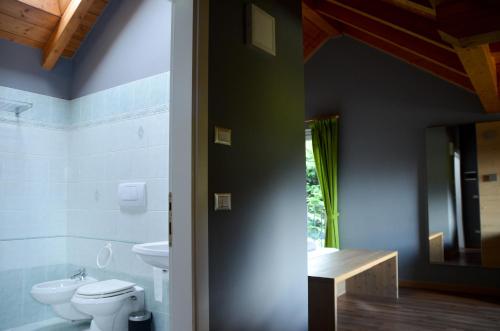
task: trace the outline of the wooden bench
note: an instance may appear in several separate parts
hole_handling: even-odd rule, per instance
[[[337,298],[339,294],[339,287],[345,283],[345,290],[347,294],[351,294],[385,298],[398,299],[398,255],[396,251],[382,251],[352,250],[348,249],[309,258],[308,265],[309,331],[330,331],[337,330]]]

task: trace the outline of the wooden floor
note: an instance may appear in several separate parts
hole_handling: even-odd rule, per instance
[[[339,298],[338,314],[339,322],[339,331],[388,330],[416,331],[433,330],[447,331],[452,330],[469,330],[473,331],[492,330],[500,330],[500,299],[459,296],[450,294],[421,290],[400,289],[400,298],[398,303],[383,302],[354,297],[344,296]]]

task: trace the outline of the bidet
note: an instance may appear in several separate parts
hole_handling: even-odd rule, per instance
[[[71,299],[78,288],[91,283],[97,282],[97,280],[91,277],[81,277],[83,278],[67,279],[63,279],[45,282],[34,285],[31,290],[31,294],[35,300],[41,303],[51,305],[52,308],[57,315],[65,319],[73,321],[90,320],[92,317],[79,311],[74,308],[71,303]]]

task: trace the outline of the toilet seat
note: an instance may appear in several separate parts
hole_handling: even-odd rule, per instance
[[[113,279],[109,280],[98,282],[80,287],[76,292],[76,296],[85,299],[97,299],[110,298],[119,296],[127,294],[135,291],[134,286],[137,284],[129,282]]]

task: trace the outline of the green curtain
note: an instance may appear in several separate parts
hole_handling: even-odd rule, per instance
[[[317,174],[325,206],[326,214],[326,230],[325,247],[339,248],[338,217],[339,219],[338,206],[338,120],[337,118],[314,121],[311,127],[312,144]]]

